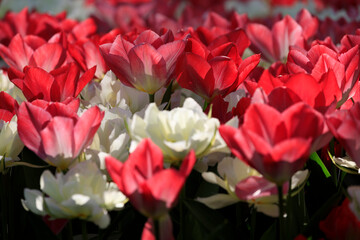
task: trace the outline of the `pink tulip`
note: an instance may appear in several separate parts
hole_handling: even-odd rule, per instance
[[[74,106],[79,106],[79,100],[74,100],[66,104],[57,102],[45,104],[41,101],[36,101],[32,103],[24,102],[21,104],[17,113],[18,121],[18,130],[19,136],[23,143],[27,147],[49,164],[57,167],[64,171],[79,155],[84,148],[91,144],[94,135],[99,127],[104,114],[98,107],[93,107],[84,112],[80,118],[76,113]]]
[[[175,64],[178,58],[183,52],[185,45],[183,40],[172,41],[173,35],[169,32],[168,32],[160,36],[151,30],[147,30],[138,35],[134,41],[131,41],[120,35],[116,37],[113,43],[101,44],[100,49],[103,55],[105,62],[120,80],[123,84],[151,94],[153,94],[162,87],[167,86],[174,77]]]
[[[270,62],[283,61],[287,57],[290,46],[294,46],[304,47],[304,41],[303,30],[301,26],[293,19],[289,16],[285,16],[281,21],[276,22],[273,26],[271,30],[264,25],[256,23],[249,23],[246,28],[246,32],[252,44],[251,47],[255,52],[261,52],[263,58]]]
[[[328,116],[327,117],[327,123],[332,133],[339,141],[353,161],[355,161],[358,167],[360,164],[360,103],[356,102],[349,110],[340,110]]]

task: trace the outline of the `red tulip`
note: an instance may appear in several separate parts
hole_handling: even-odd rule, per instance
[[[70,54],[80,66],[81,68],[84,72],[93,67],[94,66],[96,66],[96,70],[95,75],[98,79],[102,79],[102,78],[108,70],[108,67],[107,67],[103,58],[100,52],[98,44],[94,41],[89,40],[83,43],[73,44],[69,44],[68,50]]]
[[[37,67],[29,67],[24,69],[24,74],[17,72],[10,68],[9,71],[9,77],[14,84],[21,89],[28,101],[32,101],[35,99],[42,99],[48,101],[63,101],[69,97],[77,97],[86,84],[93,79],[96,68],[95,66],[88,70],[80,77],[80,70],[74,62],[49,72]]]
[[[41,101],[34,101],[33,103],[25,102],[21,104],[17,113],[18,121],[18,130],[19,136],[23,143],[27,147],[48,163],[59,168],[59,169],[64,170],[75,160],[84,148],[91,144],[93,138],[102,120],[104,113],[100,111],[98,107],[93,107],[86,111],[79,117],[74,110],[74,105],[79,106],[79,100],[74,100],[66,104],[57,102],[45,104]]]
[[[161,149],[148,139],[144,139],[138,146],[135,151],[131,153],[125,164],[110,156],[106,157],[106,163],[107,169],[114,182],[118,185],[119,189],[128,197],[133,206],[146,216],[154,218],[159,217],[167,213],[170,208],[174,206],[177,197],[187,177],[191,171],[196,159],[193,151],[184,159],[179,171],[172,169],[163,169],[163,155]]]
[[[243,60],[239,55],[238,47],[233,42],[228,42],[221,44],[224,40],[219,40],[218,45],[214,41],[212,45],[208,48],[200,42],[190,37],[187,44],[186,50],[190,51],[180,57],[177,64],[177,81],[181,87],[188,89],[203,97],[206,101],[211,102],[213,98],[219,95],[224,97],[231,92],[236,90],[239,86],[256,66],[260,60],[260,55],[253,55]]]
[[[179,170],[163,168],[163,155],[159,147],[158,147],[148,139],[144,139],[138,146],[135,151],[131,153],[127,161],[123,163],[116,159],[110,156],[106,157],[106,167],[111,177],[120,189],[129,199],[132,205],[145,216],[154,219],[161,219],[166,219],[170,208],[174,206],[180,191],[184,184],[187,177],[191,172],[196,160],[195,154],[192,150],[183,161]],[[149,236],[149,229],[152,225],[149,219],[144,229],[143,236]],[[165,231],[171,231],[171,229],[160,229],[160,232]]]
[[[294,173],[302,168],[310,153],[311,145],[315,138],[321,134],[324,127],[324,123],[320,114],[304,103],[299,102],[281,112],[270,106],[265,104],[252,104],[245,113],[243,125],[238,129],[228,126],[222,125],[219,130],[221,135],[231,150],[233,154],[254,168],[269,180],[279,185],[289,180]]]
[[[290,73],[299,73],[299,72],[311,74],[317,81],[321,81],[324,75],[330,71],[333,71],[338,87],[345,96],[345,100],[353,95],[352,89],[357,81],[359,81],[359,46],[357,45],[345,52],[340,54],[324,45],[317,44],[311,47],[311,48],[308,52],[301,48],[292,48],[289,52],[287,67]]]
[[[286,77],[274,77],[266,69],[263,73],[259,81],[255,86],[251,86],[253,89],[261,87],[269,97],[273,91],[280,91],[276,88],[285,87],[287,92],[292,95],[291,98],[296,102],[301,100],[317,110],[323,113],[335,106],[342,98],[343,95],[337,84],[336,76],[331,69],[328,72],[324,73],[322,77],[318,80],[309,74],[301,73],[295,74],[291,74]],[[284,105],[291,105],[292,103],[287,103],[273,96],[273,99]]]
[[[349,199],[345,199],[341,205],[334,208],[332,210],[326,218],[319,223],[319,227],[321,231],[323,231],[327,239],[332,240],[337,240],[344,239],[348,240],[353,239],[359,239],[360,235],[360,222],[357,218],[352,212],[349,207]]]
[[[14,68],[19,71],[23,71],[24,67],[28,65],[35,67],[39,67],[47,71],[51,71],[61,66],[64,62],[66,58],[66,51],[60,44],[56,43],[48,43],[42,39],[36,36],[30,36],[22,37],[18,33],[11,41],[8,47],[3,46],[5,45],[0,44],[0,54],[1,56],[9,66]]]

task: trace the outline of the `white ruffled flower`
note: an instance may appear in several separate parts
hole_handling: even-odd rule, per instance
[[[235,192],[236,190],[236,185],[240,182],[250,177],[261,177],[261,174],[237,158],[225,157],[218,165],[218,169],[219,176],[212,172],[206,172],[202,173],[202,177],[208,182],[219,185],[222,188],[228,192],[226,193],[220,193],[208,197],[200,198],[196,199],[202,203],[213,209],[219,209],[241,201]],[[269,216],[277,217],[279,212],[278,205],[278,194],[257,197],[255,193],[253,196],[247,202],[254,205],[258,212],[261,212]],[[292,176],[291,187],[292,189],[296,189],[304,183],[308,175],[308,170],[303,171],[299,171]],[[274,183],[270,183],[265,186],[265,188],[271,187],[271,184],[276,187]],[[261,191],[259,188],[259,194]]]
[[[116,208],[122,208],[127,200],[125,196],[112,185],[109,185],[95,163],[88,161],[84,161],[71,168],[66,174],[58,173],[54,176],[49,170],[44,171],[40,179],[40,187],[42,191],[25,189],[24,193],[25,199],[23,202],[24,207],[39,215],[43,216],[48,215],[54,219],[63,218],[69,219],[78,218],[93,222],[101,228],[106,228],[110,222],[110,218],[107,211]]]
[[[6,166],[11,166],[12,162],[19,160],[18,156],[19,154],[22,150],[24,146],[18,135],[17,128],[17,119],[16,114],[11,120],[10,122],[6,122],[2,120],[0,120],[0,140],[1,138],[0,145],[0,161],[2,161],[5,155],[5,160]],[[2,169],[3,166],[0,166],[0,169]]]
[[[90,147],[85,150],[85,156],[87,160],[95,161],[102,170],[106,169],[105,168],[105,157],[110,155],[122,161],[126,160],[129,154],[128,149],[130,143],[130,139],[128,134],[127,134],[124,122],[124,118],[132,116],[130,112],[119,108],[114,108],[110,109],[106,109],[104,117]]]
[[[130,136],[132,140],[130,148],[131,153],[143,138],[150,138],[156,145],[160,147],[164,155],[165,161],[170,162],[176,162],[180,161],[193,149],[198,159],[213,152],[226,152],[229,150],[218,132],[218,128],[220,124],[218,120],[214,118],[210,118],[204,113],[199,105],[191,98],[187,98],[181,108],[175,108],[169,111],[166,110],[160,111],[154,103],[150,104],[146,110],[143,118],[136,114],[133,116],[132,120],[128,120],[128,125]]]
[[[113,72],[108,71],[100,82],[91,82],[82,90],[81,96],[88,102],[92,105],[98,105],[100,104],[108,108],[117,107],[127,110],[128,109],[133,113],[137,112],[147,106],[149,102],[149,96],[145,93],[124,85],[118,80]]]

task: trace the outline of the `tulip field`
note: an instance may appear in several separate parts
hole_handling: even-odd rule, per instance
[[[124,239],[160,240],[297,239],[357,240],[360,236],[360,1],[354,0],[119,0],[32,0],[26,1],[0,0],[0,240],[17,239],[81,240]]]

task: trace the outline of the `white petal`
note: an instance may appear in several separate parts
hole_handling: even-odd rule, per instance
[[[196,200],[206,205],[210,208],[215,209],[219,209],[233,204],[240,201],[239,199],[230,195],[226,194],[217,194],[212,196],[204,198],[197,198]]]

